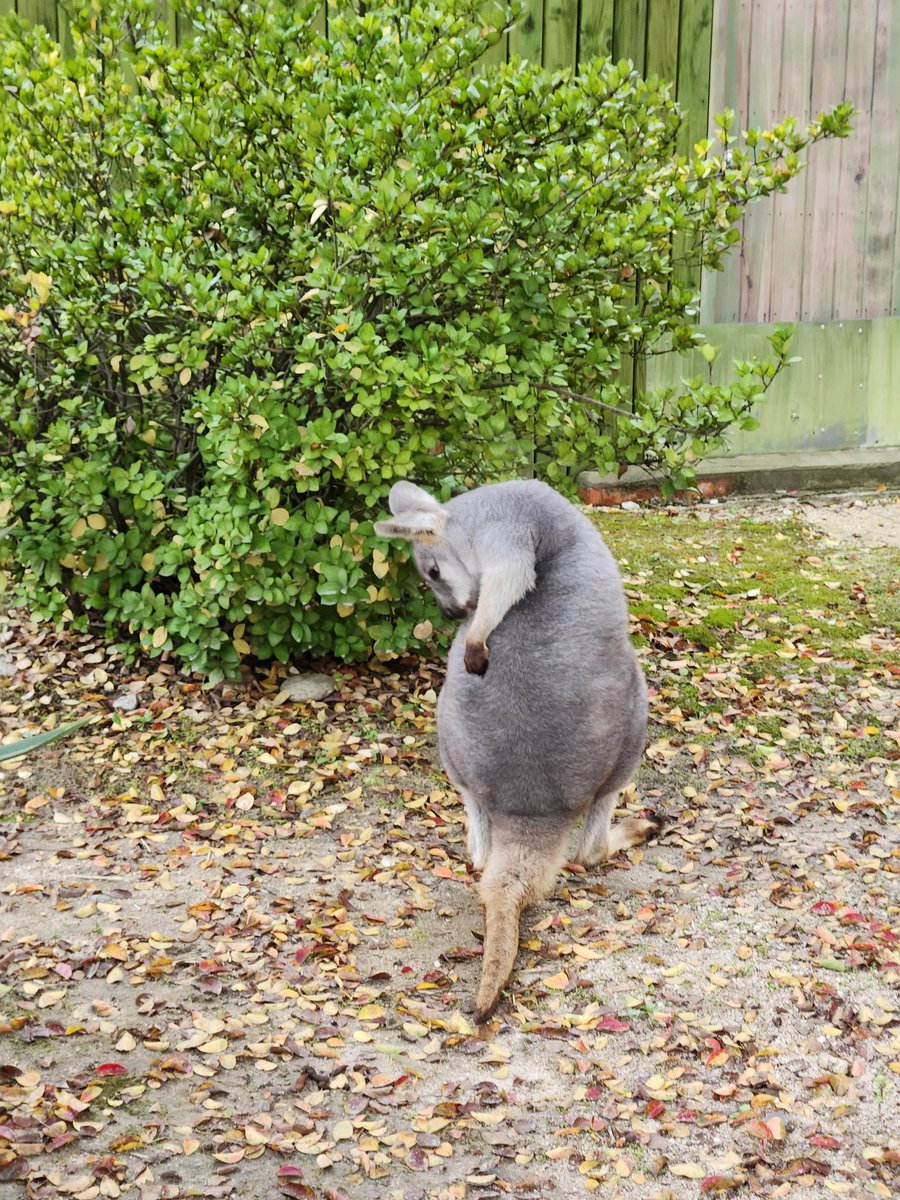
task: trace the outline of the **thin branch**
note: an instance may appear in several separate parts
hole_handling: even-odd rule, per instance
[[[566,398],[580,401],[630,419],[634,417],[634,413],[560,385],[549,383],[526,380],[527,385],[536,390],[550,391]],[[492,387],[508,387],[515,381],[508,380],[502,380],[488,385]]]

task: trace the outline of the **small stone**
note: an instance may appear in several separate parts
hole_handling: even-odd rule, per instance
[[[112,702],[112,707],[120,711],[127,712],[133,712],[138,706],[138,698],[133,692],[127,691],[116,696]]]
[[[331,677],[315,673],[307,673],[288,676],[283,683],[281,690],[276,698],[276,702],[283,703],[287,701],[298,702],[319,701],[324,699],[335,691],[334,682]]]
[[[839,1057],[827,1052],[823,1052],[818,1055],[818,1063],[823,1070],[835,1075],[844,1075],[848,1074],[850,1067],[849,1062],[845,1059]]]
[[[633,512],[640,511],[640,506],[636,501],[626,500],[621,502],[621,508],[625,511]]]

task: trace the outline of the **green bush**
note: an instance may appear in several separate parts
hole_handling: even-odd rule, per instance
[[[387,559],[371,525],[394,478],[409,476],[444,493],[463,482],[533,471],[565,488],[576,465],[645,461],[682,483],[688,461],[749,412],[785,359],[787,334],[777,335],[772,362],[739,364],[732,388],[689,379],[680,392],[635,392],[630,365],[646,354],[700,344],[684,263],[716,265],[738,236],[734,226],[747,202],[784,186],[812,141],[848,131],[849,105],[798,133],[792,120],[736,144],[724,115],[718,140],[700,143],[688,160],[674,153],[681,119],[664,83],[640,79],[626,63],[594,62],[576,78],[519,63],[488,71],[472,67],[501,32],[482,27],[480,0],[330,5],[328,40],[316,32],[316,5],[220,0],[183,6],[194,35],[177,49],[147,0],[96,0],[70,17],[68,49],[8,16],[0,26],[0,391],[0,526],[6,525],[19,595],[37,615],[103,625],[107,633],[215,676],[236,671],[243,656],[392,654],[407,648],[430,609],[408,570]]]

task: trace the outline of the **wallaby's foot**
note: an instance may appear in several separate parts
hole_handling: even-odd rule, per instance
[[[659,833],[664,825],[663,819],[653,812],[647,818],[626,818],[612,825],[605,839],[599,838],[595,841],[581,846],[575,859],[577,863],[587,866],[598,865],[610,859],[620,851],[629,849],[645,842]]]
[[[465,644],[464,657],[465,668],[468,673],[482,676],[487,672],[489,658],[487,645],[483,642],[476,643],[467,641]]]

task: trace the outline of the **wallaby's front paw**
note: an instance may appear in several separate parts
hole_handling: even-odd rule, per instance
[[[479,643],[465,642],[464,662],[467,673],[483,676],[487,672],[489,658],[487,645],[483,642]]]

